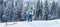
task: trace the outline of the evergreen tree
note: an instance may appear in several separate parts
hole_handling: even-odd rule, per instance
[[[58,11],[57,9],[58,17],[60,17],[60,6],[58,6]]]
[[[48,0],[46,0],[45,3],[45,9],[44,7],[45,11],[45,17],[44,15],[45,20],[48,20],[49,10],[48,4]]]
[[[36,10],[36,15],[35,20],[39,20],[40,8],[40,0],[37,1]]]
[[[0,0],[0,19],[2,22],[3,11],[3,0]]]
[[[0,5],[2,5],[3,4],[3,0],[0,0]]]
[[[22,1],[24,0],[18,0],[17,7],[18,5],[17,9],[18,9],[17,15],[18,21],[23,21],[23,19],[22,16],[23,18],[22,14],[23,6],[23,2]]]
[[[51,15],[51,19],[56,19],[57,15],[57,7],[58,3],[53,0],[51,8],[51,12],[50,13]],[[52,17],[53,16],[55,17]]]
[[[52,15],[55,14],[56,8],[56,6],[55,1],[53,1],[51,9],[51,13]]]
[[[43,6],[43,2],[41,0],[40,11],[41,20],[42,18],[43,12],[42,14]]]

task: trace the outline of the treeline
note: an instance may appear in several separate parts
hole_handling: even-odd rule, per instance
[[[47,0],[45,0],[43,3],[41,0],[30,2],[32,1],[24,2],[22,1],[24,0],[11,0],[3,1],[5,0],[0,0],[0,18],[1,22],[4,22],[9,21],[7,22],[14,21],[24,21],[28,20],[28,14],[25,13],[29,10],[29,9],[32,3],[34,6],[34,11],[33,20],[48,20],[59,19],[60,17],[60,6],[58,6],[58,2],[56,2],[53,0],[51,4],[52,5],[49,5],[49,1]],[[26,7],[23,6],[26,4]]]

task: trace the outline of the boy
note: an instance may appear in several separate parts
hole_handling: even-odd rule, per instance
[[[29,10],[28,21],[32,21],[33,12],[33,8],[32,6]]]

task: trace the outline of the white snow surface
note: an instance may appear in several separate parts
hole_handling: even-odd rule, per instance
[[[56,20],[52,20],[42,21],[34,21],[30,22],[26,21],[20,22],[22,21],[15,23],[17,24],[12,24],[15,22],[8,22],[8,25],[6,26],[6,23],[0,23],[0,27],[56,27],[60,27],[60,19]]]

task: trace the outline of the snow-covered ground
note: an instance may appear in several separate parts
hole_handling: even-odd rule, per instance
[[[6,23],[0,23],[0,27],[56,27],[60,27],[60,20],[50,20],[46,21],[35,21],[29,22],[25,21],[21,22],[17,22],[17,24],[13,24],[13,22],[8,22],[8,25],[6,26]]]

